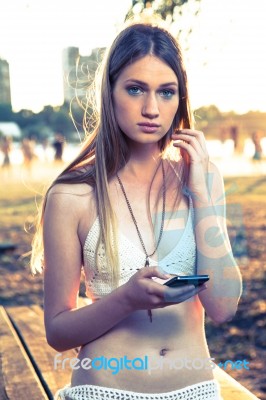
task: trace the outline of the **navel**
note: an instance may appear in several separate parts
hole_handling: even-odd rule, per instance
[[[166,348],[163,348],[161,349],[159,354],[161,355],[159,356],[165,356],[166,352],[170,349]]]

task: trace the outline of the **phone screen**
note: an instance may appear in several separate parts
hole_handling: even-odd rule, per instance
[[[201,285],[209,280],[209,276],[207,275],[191,275],[187,276],[175,276],[164,283],[164,285],[171,287],[179,287],[181,286],[190,284],[196,286],[196,287]]]

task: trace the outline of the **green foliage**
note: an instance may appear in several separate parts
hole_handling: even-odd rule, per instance
[[[163,20],[171,18],[172,21],[174,21],[177,15],[182,15],[182,8],[185,4],[192,3],[198,3],[202,0],[144,0],[132,0],[132,6],[128,12],[127,17],[131,17],[137,13],[141,13],[145,9],[151,8],[157,14],[161,16]]]
[[[10,104],[0,104],[0,121],[3,122],[12,122],[13,120],[13,113],[12,108]]]
[[[220,119],[222,118],[222,114],[221,113],[217,107],[213,105],[212,105],[208,107],[202,107],[196,111],[195,112],[195,117],[201,120],[205,120],[210,121]]]
[[[154,14],[167,21],[169,25],[176,23],[177,29],[175,29],[177,37],[181,36],[185,38],[192,32],[192,27],[185,27],[180,24],[180,17],[182,16],[186,19],[187,14],[197,16],[199,13],[201,0],[137,0],[133,0],[132,5],[129,10],[126,16],[125,20],[134,18],[135,15],[141,15],[139,14],[147,15]]]
[[[133,0],[130,8],[124,20],[134,20],[138,21],[138,17],[141,15],[144,20],[150,21],[151,17],[159,18],[165,21],[173,36],[177,38],[182,46],[184,52],[190,48],[189,42],[189,38],[192,31],[193,21],[199,15],[201,4],[201,0],[149,0],[151,1],[143,0]]]
[[[67,139],[71,137],[75,128],[70,115],[69,104],[65,104],[59,107],[45,106],[41,112],[35,113],[29,110],[21,110],[18,112],[13,112],[11,106],[3,104],[5,105],[0,105],[0,122],[16,122],[21,129],[23,137],[33,137],[39,141],[54,135],[54,133],[59,132],[63,134]]]

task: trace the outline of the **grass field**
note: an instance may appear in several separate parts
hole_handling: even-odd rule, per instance
[[[266,177],[252,177],[230,178],[225,180],[226,196],[228,205],[227,209],[229,236],[243,276],[244,284],[244,290],[236,316],[232,321],[218,326],[206,318],[206,332],[211,355],[218,362],[230,359],[235,361],[246,359],[250,364],[250,370],[226,370],[233,376],[247,387],[261,399],[266,400],[265,366],[266,352],[266,305],[265,300],[266,264]],[[12,242],[17,246],[13,252],[0,252],[0,303],[5,305],[18,304],[42,304],[43,291],[42,286],[42,275],[32,277],[29,270],[27,257],[23,258],[22,255],[30,250],[30,244],[32,239],[34,218],[36,214],[36,203],[40,201],[45,181],[41,185],[35,181],[6,180],[0,189],[0,218],[1,222],[0,237],[0,243]],[[84,292],[81,284],[81,293]]]

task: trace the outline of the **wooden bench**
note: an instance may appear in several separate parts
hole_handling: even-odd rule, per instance
[[[55,369],[54,362],[54,358],[58,353],[54,350],[46,343],[43,319],[43,312],[41,308],[35,305],[31,306],[0,307],[0,400],[35,400],[52,399],[57,390],[65,386],[70,380],[71,372],[69,362],[65,369],[59,368]],[[214,369],[215,376],[218,380],[221,386],[222,395],[224,400],[238,400],[259,399],[232,378],[223,370],[218,367]],[[72,358],[77,356],[77,348],[69,351],[64,352],[64,358]],[[80,299],[80,306],[86,305],[86,299]]]

